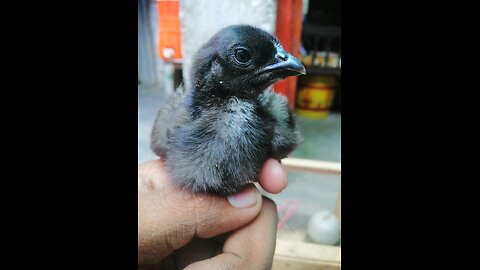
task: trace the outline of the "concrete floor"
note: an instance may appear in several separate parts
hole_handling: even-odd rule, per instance
[[[287,188],[280,194],[275,195],[269,194],[267,196],[273,199],[279,207],[292,201],[298,203],[299,206],[285,225],[285,230],[304,230],[311,215],[320,210],[334,210],[338,192],[340,188],[340,176],[332,175],[324,175],[308,173],[296,173],[288,172],[288,179],[289,183]],[[300,130],[306,141],[296,149],[291,155],[291,157],[314,159],[320,160],[340,162],[340,130],[341,116],[338,114],[333,114],[323,120],[314,120],[298,117],[297,120]],[[138,103],[138,163],[157,158],[149,149],[150,133],[153,122],[157,112],[164,101],[162,90],[157,86],[143,89],[139,88]],[[278,218],[282,218],[281,212]]]

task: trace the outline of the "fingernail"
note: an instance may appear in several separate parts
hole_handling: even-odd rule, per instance
[[[258,191],[255,186],[252,185],[251,187],[247,188],[241,192],[227,197],[227,199],[232,206],[236,208],[247,208],[252,206],[256,204],[259,196]]]

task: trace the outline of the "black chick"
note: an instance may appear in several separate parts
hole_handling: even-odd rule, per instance
[[[241,191],[247,184],[258,180],[261,168],[268,158],[282,159],[295,149],[300,140],[293,115],[284,96],[274,93],[270,86],[276,82],[290,76],[305,74],[305,68],[298,60],[284,50],[276,38],[263,30],[247,25],[233,25],[225,28],[212,37],[207,43],[200,48],[195,57],[192,70],[193,84],[181,87],[159,112],[152,131],[152,150],[165,161],[166,168],[176,183],[195,192],[227,195]]]

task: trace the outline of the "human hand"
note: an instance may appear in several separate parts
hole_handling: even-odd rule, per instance
[[[138,265],[154,269],[158,266],[162,269],[226,269],[270,269],[272,263],[276,237],[277,216],[276,207],[273,201],[260,195],[256,187],[252,184],[242,192],[228,197],[222,197],[195,193],[179,188],[170,181],[161,160],[156,160],[138,165]],[[287,185],[286,174],[278,161],[271,159],[265,163],[260,176],[259,183],[262,188],[271,193],[280,193]]]

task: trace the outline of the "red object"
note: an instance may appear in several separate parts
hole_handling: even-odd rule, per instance
[[[280,220],[277,225],[277,229],[282,229],[290,218],[295,213],[297,209],[300,205],[299,201],[295,200],[288,200],[283,204],[281,205],[277,208],[279,216],[283,216]]]
[[[302,8],[303,10],[302,0],[278,0],[277,7],[277,12],[276,35],[282,45],[286,51],[290,52],[293,56],[298,58],[301,42],[302,20]],[[274,86],[275,91],[285,95],[288,99],[290,107],[293,109],[295,108],[295,99],[297,88],[297,81],[298,77],[288,77],[287,79],[277,83]]]
[[[168,61],[177,60],[181,60],[182,56],[181,49],[181,33],[179,13],[179,0],[157,0],[157,4],[159,23],[159,40],[158,53],[160,57],[164,60]]]

